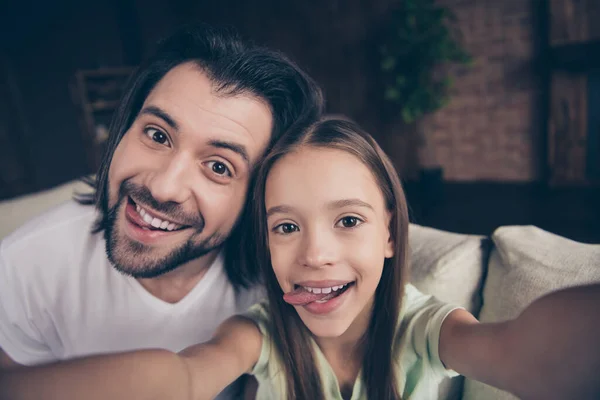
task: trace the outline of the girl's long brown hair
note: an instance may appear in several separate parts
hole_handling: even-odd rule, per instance
[[[267,290],[272,327],[270,331],[286,377],[288,400],[313,400],[324,399],[323,388],[310,339],[311,335],[293,307],[283,301],[283,292],[275,276],[270,260],[265,204],[265,186],[268,174],[275,163],[285,155],[306,146],[318,148],[337,149],[356,156],[373,174],[383,195],[387,209],[391,216],[389,229],[394,245],[394,257],[385,260],[382,276],[376,291],[373,309],[368,329],[361,344],[363,348],[362,377],[365,384],[368,398],[374,400],[396,400],[402,398],[397,390],[394,360],[394,339],[397,327],[407,273],[407,250],[408,212],[404,193],[398,176],[391,162],[371,136],[366,133],[355,123],[346,119],[331,117],[325,117],[304,129],[289,132],[277,143],[263,163],[258,173],[254,192],[253,205],[254,246],[247,246],[257,252],[250,256],[261,266]]]

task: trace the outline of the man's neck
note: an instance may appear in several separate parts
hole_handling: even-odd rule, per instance
[[[137,281],[152,295],[168,303],[174,304],[182,300],[198,283],[204,276],[219,254],[219,250],[215,250],[205,255],[188,262],[167,273],[155,278],[138,278]]]

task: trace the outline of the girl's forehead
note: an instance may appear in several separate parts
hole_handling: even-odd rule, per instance
[[[355,198],[372,203],[383,203],[383,195],[372,172],[358,157],[344,150],[306,146],[285,155],[274,164],[267,178],[265,190],[267,203],[278,202],[309,204],[307,203],[321,203],[344,199]]]
[[[269,172],[268,179],[274,176],[283,174],[308,175],[316,170],[321,170],[325,172],[339,173],[345,171],[339,166],[343,165],[347,168],[351,168],[359,170],[364,170],[368,171],[368,169],[360,159],[347,151],[336,148],[320,147],[308,145],[304,145],[289,152],[276,161]]]

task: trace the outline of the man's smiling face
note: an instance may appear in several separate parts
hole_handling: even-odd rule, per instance
[[[109,258],[118,270],[136,277],[151,277],[160,275],[217,249],[226,239],[237,219],[244,203],[252,168],[261,157],[268,144],[272,128],[272,114],[267,104],[251,94],[225,96],[214,92],[212,83],[199,67],[191,63],[185,63],[170,70],[150,93],[132,125],[123,137],[113,156],[108,175],[109,204],[107,228],[105,234]]]

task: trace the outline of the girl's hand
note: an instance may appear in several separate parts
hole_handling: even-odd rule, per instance
[[[600,399],[600,311],[600,284],[565,289],[549,294],[533,302],[515,320],[492,324],[479,324],[474,317],[464,310],[457,310],[449,315],[441,327],[439,352],[440,357],[446,366],[466,376],[510,392],[524,399]]]

